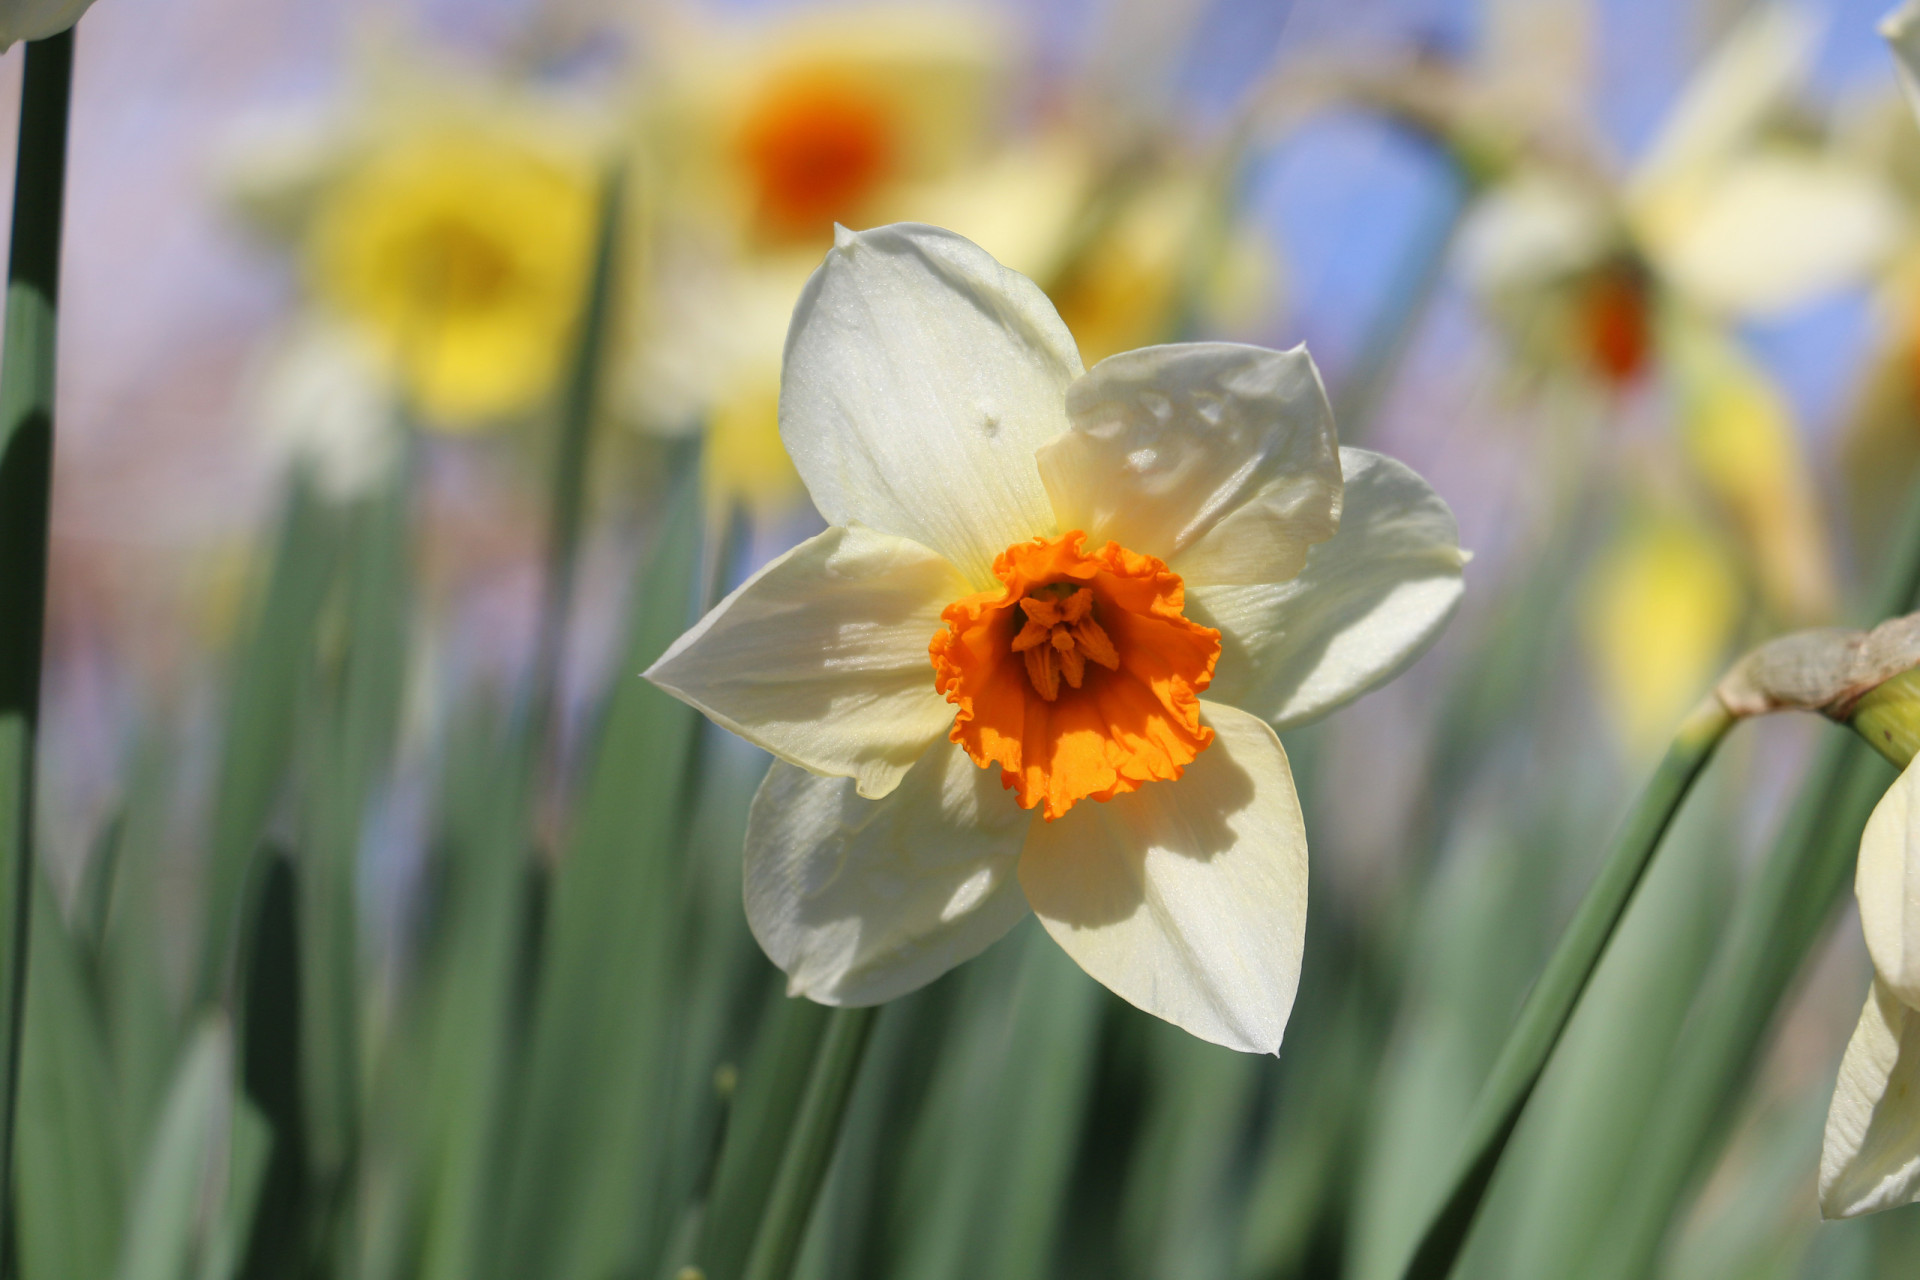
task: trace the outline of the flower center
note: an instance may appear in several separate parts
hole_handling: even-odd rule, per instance
[[[450,215],[428,221],[409,239],[396,245],[396,276],[411,289],[415,305],[425,309],[445,309],[455,311],[479,311],[495,305],[512,284],[515,268],[504,248],[480,230]]]
[[[1082,799],[1105,800],[1136,789],[1145,781],[1173,779],[1212,741],[1212,730],[1200,724],[1199,693],[1209,684],[1220,649],[1218,632],[1184,618],[1184,584],[1163,562],[1110,543],[1091,553],[1083,549],[1085,534],[1075,532],[1013,545],[995,559],[994,570],[1003,587],[957,600],[943,612],[944,627],[929,644],[938,688],[957,709],[951,736],[982,768],[997,764],[1023,807],[1041,806],[1050,821]]]
[[[766,230],[775,236],[802,237],[821,233],[834,219],[850,219],[891,167],[895,145],[885,103],[859,87],[827,74],[794,75],[774,85],[750,112],[740,132],[740,151],[757,196],[757,213]]]
[[[1012,642],[1012,651],[1023,654],[1027,675],[1035,691],[1048,703],[1058,700],[1062,678],[1070,689],[1082,689],[1088,660],[1112,671],[1120,664],[1116,648],[1095,617],[1092,590],[1072,583],[1055,583],[1042,588],[1018,601],[1024,623]]]
[[[1620,388],[1632,382],[1647,365],[1651,350],[1650,300],[1644,273],[1630,262],[1620,262],[1601,267],[1585,285],[1580,304],[1579,322],[1588,357],[1596,371],[1610,384]]]

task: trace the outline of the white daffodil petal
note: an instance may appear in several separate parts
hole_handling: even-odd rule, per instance
[[[1152,783],[1103,803],[1081,802],[1057,821],[1032,825],[1019,861],[1019,878],[1030,904],[1051,935],[1087,972],[1131,1003],[1208,1041],[1249,1052],[1277,1052],[1298,984],[1307,908],[1307,850],[1300,809],[1284,750],[1267,724],[1229,707],[1203,702],[1203,716],[1217,736],[1177,780]]]
[[[1920,115],[1920,0],[1908,0],[1888,16],[1880,24],[1880,33],[1888,42],[1893,52],[1903,90],[1911,107]]]
[[[1002,788],[997,770],[979,770],[960,747],[944,744],[928,751],[892,794],[879,801],[862,799],[847,780],[820,777],[776,762],[753,801],[744,854],[745,904],[750,927],[770,959],[789,975],[789,992],[832,1005],[866,1005],[886,1001],[920,987],[987,948],[1023,917],[1027,909],[1014,872],[1026,828],[1035,820]]]
[[[1907,1007],[1887,984],[1876,979],[1843,1059],[1828,1115],[1820,1165],[1819,1197],[1822,1216],[1830,1219],[1852,1217],[1920,1200],[1920,1014]]]
[[[1642,227],[1648,250],[1667,277],[1692,300],[1716,313],[1758,317],[1774,316],[1857,282],[1892,249],[1903,221],[1897,198],[1887,184],[1858,166],[1840,159],[1776,150],[1733,161],[1690,195],[1678,196],[1668,210],[1656,205]]]
[[[1222,651],[1208,697],[1253,712],[1284,730],[1322,715],[1396,675],[1433,641],[1460,598],[1465,554],[1459,549],[1457,524],[1445,502],[1411,469],[1379,454],[1348,448],[1340,450],[1345,482],[1342,521],[1334,538],[1313,548],[1300,575],[1286,583],[1190,588],[1185,595],[1187,616],[1222,632]]]
[[[1065,392],[1082,367],[1071,336],[1041,289],[960,236],[928,226],[896,224],[856,234],[839,228],[835,246],[802,292],[787,340],[780,403],[781,436],[821,513],[833,524],[858,522],[921,542],[945,555],[978,587],[990,585],[992,559],[1011,544],[1052,530],[1052,512],[1033,460],[1033,450],[1066,429]]]
[[[1909,765],[1877,804],[1863,832],[1856,869],[1856,892],[1867,948],[1879,977],[1903,1001],[1920,1008],[1920,831],[1915,825],[1920,813],[1920,761]]]
[[[1802,83],[1818,47],[1821,21],[1807,6],[1770,0],[1752,6],[1689,81],[1629,183],[1632,198],[1651,196],[1660,186],[1723,160],[1751,138],[1768,114]]]
[[[1602,194],[1555,173],[1524,169],[1514,178],[1493,187],[1471,206],[1455,242],[1454,257],[1468,283],[1482,296],[1539,287],[1594,266],[1610,250],[1616,232]]]
[[[744,738],[809,771],[854,779],[867,797],[885,796],[951,724],[954,710],[937,693],[928,649],[944,606],[971,589],[950,563],[915,542],[856,526],[830,528],[768,564],[686,633],[645,673],[647,678]]]
[[[1071,385],[1066,396],[1071,430],[1038,450],[1037,458],[1059,528],[1084,530],[1094,546],[1110,540],[1167,562],[1189,582],[1274,582],[1297,575],[1311,546],[1332,536],[1339,522],[1341,479],[1333,417],[1317,370],[1303,347],[1284,352],[1240,344],[1213,342],[1146,347],[1107,358]]]

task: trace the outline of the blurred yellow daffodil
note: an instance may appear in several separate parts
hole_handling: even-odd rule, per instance
[[[751,808],[744,866],[749,923],[796,993],[830,1004],[875,1004],[919,987],[993,943],[1031,909],[1083,969],[1131,1002],[1208,1040],[1249,1051],[1277,1050],[1297,985],[1305,921],[1306,843],[1288,764],[1274,730],[1322,715],[1395,674],[1431,641],[1459,598],[1463,560],[1451,512],[1414,472],[1377,454],[1338,448],[1325,395],[1308,355],[1218,342],[1144,348],[1084,369],[1074,340],[1040,289],[965,239],[931,227],[905,224],[840,235],[794,310],[780,394],[781,435],[829,529],[766,566],[670,648],[647,676],[778,758]]]
[[[327,192],[316,211],[307,253],[313,292],[339,314],[362,324],[385,347],[418,411],[431,422],[455,426],[477,425],[534,411],[550,398],[580,311],[593,235],[595,196],[591,170],[507,138],[457,130],[435,130],[385,145]]]
[[[1603,550],[1588,579],[1583,604],[1584,626],[1595,667],[1600,701],[1633,754],[1657,751],[1670,737],[1673,727],[1721,667],[1743,615],[1738,565],[1729,547],[1710,529],[1674,510],[1650,505],[1630,513],[1621,534]]]
[[[386,363],[409,410],[430,428],[468,430],[534,414],[551,403],[583,302],[605,155],[604,131],[584,108],[420,64],[405,72],[380,61],[350,111],[260,132],[228,166],[234,200],[262,227],[293,242],[314,300],[332,319],[361,330]]]

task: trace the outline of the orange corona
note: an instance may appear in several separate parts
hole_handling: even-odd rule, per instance
[[[1013,545],[995,559],[994,572],[1003,587],[963,598],[943,610],[944,627],[929,644],[938,689],[957,709],[951,737],[982,767],[997,764],[1024,808],[1042,807],[1046,820],[1059,818],[1081,799],[1108,800],[1150,781],[1174,779],[1212,741],[1213,731],[1200,723],[1199,693],[1209,685],[1220,650],[1219,633],[1185,618],[1183,581],[1161,561],[1109,542],[1093,552],[1084,551],[1085,534],[1076,531]]]

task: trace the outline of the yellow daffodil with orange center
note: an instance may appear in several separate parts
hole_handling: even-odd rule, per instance
[[[1460,595],[1463,560],[1451,511],[1414,472],[1375,453],[1339,448],[1319,375],[1305,352],[1208,342],[1141,348],[1084,368],[1072,337],[1040,289],[959,235],[898,223],[838,238],[794,309],[779,395],[782,439],[829,528],[763,568],[668,649],[646,676],[777,757],[750,810],[744,872],[748,923],[795,992],[829,1004],[875,1004],[916,988],[987,947],[1031,911],[1087,972],[1138,1006],[1213,1042],[1268,1053],[1279,1045],[1298,980],[1306,911],[1306,836],[1278,729],[1316,718],[1395,674],[1435,636]]]

